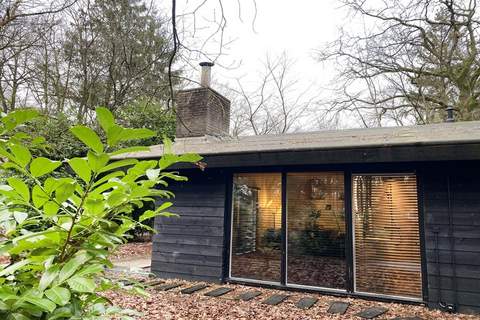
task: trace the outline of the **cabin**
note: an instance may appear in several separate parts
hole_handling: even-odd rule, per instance
[[[314,291],[328,294],[425,304],[431,307],[466,313],[480,313],[480,122],[451,122],[419,126],[341,130],[234,138],[229,136],[230,101],[209,87],[209,67],[207,63],[201,87],[178,92],[177,101],[177,131],[173,148],[175,153],[197,153],[203,156],[206,168],[183,166],[177,168],[190,181],[173,184],[169,187],[176,195],[172,212],[180,214],[178,218],[157,217],[154,225],[158,233],[153,239],[152,271],[158,276],[216,282],[229,282],[274,287],[280,289]],[[147,152],[132,153],[127,157],[159,159],[163,153],[162,145],[156,145]]]

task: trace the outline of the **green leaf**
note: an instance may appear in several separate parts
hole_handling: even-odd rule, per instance
[[[178,161],[181,162],[191,163],[195,163],[203,159],[200,155],[191,153],[187,153],[179,156]]]
[[[95,282],[91,279],[83,277],[76,276],[68,280],[67,282],[70,287],[73,291],[84,293],[92,293],[96,290],[96,286]]]
[[[34,250],[38,248],[57,248],[61,238],[61,231],[53,229],[48,229],[43,231],[35,232],[28,233],[13,239],[13,243],[14,245],[10,251],[10,254],[19,254],[25,251],[30,251]]]
[[[8,305],[2,301],[0,299],[0,310],[2,311],[6,311],[10,309]]]
[[[24,212],[15,211],[13,214],[15,219],[16,220],[18,224],[22,224],[28,217],[28,214]]]
[[[114,191],[110,193],[107,200],[108,204],[110,207],[114,207],[119,205],[127,200],[127,197],[124,192],[116,191]]]
[[[87,198],[85,202],[85,209],[88,214],[98,216],[103,213],[106,204],[102,195],[91,193]]]
[[[0,277],[2,277],[6,275],[10,275],[11,274],[30,263],[30,259],[25,259],[11,265],[4,269],[0,271]]]
[[[72,310],[67,306],[68,307],[63,307],[55,309],[55,311],[47,318],[48,320],[65,319],[71,319],[72,317]],[[74,318],[77,319],[79,318]]]
[[[27,202],[31,201],[30,200],[30,192],[28,186],[21,180],[15,177],[12,177],[7,179],[8,184]]]
[[[59,209],[59,205],[52,201],[48,201],[44,204],[44,208],[43,209],[46,215],[47,216],[51,217],[57,214],[57,213]]]
[[[72,276],[78,269],[88,261],[91,259],[89,255],[85,252],[84,251],[77,254],[63,266],[59,274],[58,281],[59,284],[61,284],[66,280]]]
[[[56,304],[49,300],[48,299],[40,298],[33,296],[29,295],[31,296],[24,297],[25,301],[35,305],[45,311],[50,312],[50,313],[54,311],[56,307]]]
[[[44,192],[40,186],[36,185],[35,185],[32,190],[32,199],[35,207],[40,209],[49,199],[49,195]]]
[[[124,128],[120,136],[120,141],[124,141],[137,140],[150,138],[156,136],[155,132],[149,129],[145,128],[140,128],[136,129],[130,128]]]
[[[137,159],[123,159],[125,160],[121,160],[115,161],[107,165],[98,171],[100,173],[106,172],[119,168],[134,165],[139,162],[138,161]]]
[[[137,152],[148,151],[150,150],[150,148],[145,146],[135,146],[133,147],[129,147],[120,149],[116,151],[109,153],[110,156],[120,155],[121,154]]]
[[[83,276],[93,274],[98,274],[104,271],[104,266],[100,264],[96,263],[87,266],[83,268],[76,273],[76,276]]]
[[[63,182],[60,187],[56,189],[55,194],[55,198],[57,202],[62,203],[72,196],[75,190],[75,184],[71,182]]]
[[[45,271],[40,279],[39,286],[39,290],[42,291],[49,287],[52,282],[56,279],[58,275],[60,270],[60,266],[56,265],[54,265],[45,270]]]
[[[30,318],[20,313],[12,313],[11,315],[11,319],[14,320],[31,320]]]
[[[146,174],[149,180],[153,180],[157,179],[160,173],[160,169],[148,169],[146,172]]]
[[[91,149],[98,153],[102,153],[104,149],[104,147],[100,139],[96,133],[91,129],[87,127],[79,125],[70,128],[71,132],[81,141]]]
[[[97,120],[102,128],[106,133],[110,130],[108,129],[114,125],[115,125],[115,120],[113,114],[107,108],[101,107],[97,107],[96,110]]]
[[[121,171],[115,171],[113,172],[108,174],[104,176],[97,181],[95,182],[93,186],[96,187],[110,180],[111,179],[123,176],[125,175],[125,173]]]
[[[112,126],[111,126],[108,131],[107,134],[107,144],[112,147],[117,145],[121,138],[124,128],[116,124]]]
[[[149,129],[145,128],[131,129],[133,128],[124,128],[116,124],[110,126],[107,133],[107,142],[110,146],[114,146],[118,144],[118,142],[122,141],[126,141],[144,139],[153,137],[157,134],[155,132]]]
[[[169,153],[164,153],[158,162],[158,163],[160,170],[162,170],[166,169],[172,165],[178,162],[178,158],[176,155]]]
[[[44,175],[50,173],[56,169],[61,165],[61,162],[57,161],[53,161],[49,159],[42,157],[38,157],[40,158],[35,158],[32,162],[30,166],[30,171],[33,177],[39,177]]]
[[[13,154],[14,158],[13,157],[14,162],[18,164],[20,167],[25,168],[30,162],[32,158],[30,151],[25,147],[21,145],[15,144],[11,146],[10,147],[10,148]]]
[[[164,210],[172,206],[174,204],[171,202],[164,202],[163,204],[158,207],[155,211],[149,210],[145,211],[139,218],[139,221],[142,222],[145,220],[152,218],[158,215]]]
[[[87,160],[86,160],[82,158],[73,158],[68,161],[69,166],[74,170],[74,171],[84,182],[89,183],[91,179],[91,170],[88,164]]]
[[[65,288],[61,287],[53,287],[53,288],[46,290],[45,293],[46,297],[55,303],[60,306],[65,306],[70,301],[71,295],[69,290]]]
[[[39,112],[36,110],[30,109],[26,109],[28,110],[18,110],[8,113],[6,116],[2,117],[1,121],[5,124],[7,129],[11,130],[18,126],[39,116]]]
[[[88,162],[89,165],[92,171],[96,173],[97,172],[106,166],[110,158],[107,154],[99,154],[99,155],[89,151],[87,154]]]

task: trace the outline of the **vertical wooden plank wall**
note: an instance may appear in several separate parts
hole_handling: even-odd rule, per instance
[[[428,280],[428,302],[431,307],[439,308],[439,301],[448,304],[456,304],[458,312],[471,313],[480,313],[480,167],[478,163],[469,167],[459,163],[446,166],[436,166],[424,171],[423,179],[424,193],[424,205],[426,253]]]
[[[206,172],[186,174],[190,180],[186,182],[174,183],[168,188],[175,193],[174,206],[167,211],[179,214],[181,217],[158,217],[155,221],[155,228],[159,233],[153,237],[152,272],[166,278],[179,278],[191,280],[201,280],[219,282],[222,275],[222,259],[224,230],[225,182],[225,176],[220,172],[207,170]]]

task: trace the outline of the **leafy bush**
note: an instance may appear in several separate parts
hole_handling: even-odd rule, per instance
[[[83,126],[73,126],[69,131],[88,148],[87,156],[68,159],[63,162],[51,160],[45,157],[34,157],[28,147],[17,137],[11,135],[14,129],[35,117],[36,112],[26,110],[15,112],[2,118],[0,124],[0,133],[3,138],[0,142],[0,154],[6,162],[2,164],[3,170],[14,170],[18,174],[7,179],[7,183],[0,186],[0,254],[9,254],[10,264],[0,267],[0,318],[12,320],[37,319],[100,319],[125,312],[111,305],[98,293],[107,290],[120,288],[120,284],[111,281],[102,274],[105,268],[112,266],[108,254],[125,240],[127,232],[139,226],[145,227],[141,222],[159,215],[172,215],[165,210],[173,204],[167,200],[155,210],[147,210],[136,220],[132,219],[132,210],[158,198],[170,198],[174,195],[167,190],[168,180],[185,181],[186,178],[165,169],[178,162],[196,162],[200,160],[199,155],[187,154],[179,156],[169,153],[171,147],[169,141],[165,142],[165,153],[160,160],[115,159],[119,154],[136,150],[145,150],[145,147],[134,147],[113,151],[118,144],[128,140],[150,138],[154,133],[147,129],[129,129],[116,124],[111,113],[107,109],[97,108],[97,119],[106,137],[105,144],[91,128]],[[63,166],[71,175],[57,174]],[[24,183],[27,178],[32,184]]]
[[[76,138],[69,129],[76,124],[65,115],[59,112],[53,116],[46,114],[39,116],[29,123],[28,128],[21,128],[19,131],[27,132],[36,137],[44,137],[47,143],[43,144],[42,147],[37,148],[31,151],[34,156],[42,156],[54,160],[61,160],[76,157],[80,157],[86,154],[88,150],[88,147]]]
[[[148,146],[162,143],[161,138],[166,137],[173,139],[175,135],[175,116],[174,112],[163,107],[160,103],[143,99],[122,107],[116,111],[116,117],[119,123],[125,127],[140,128],[147,128],[155,132],[155,136],[137,141],[135,141],[135,145],[144,145]],[[123,145],[131,145],[133,142],[127,142]]]

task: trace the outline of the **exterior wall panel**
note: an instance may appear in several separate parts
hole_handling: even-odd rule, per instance
[[[162,277],[220,282],[222,274],[222,258],[224,235],[225,189],[225,179],[221,172],[215,171],[208,171],[203,173],[183,174],[189,177],[189,182],[174,183],[168,188],[175,193],[174,206],[167,210],[173,213],[177,213],[180,217],[157,217],[155,221],[155,228],[159,233],[153,237],[152,272]]]
[[[438,308],[440,303],[456,305],[459,312],[470,313],[480,313],[480,172],[478,164],[471,167],[457,166],[434,166],[424,172],[424,189],[425,239],[428,280],[428,304],[432,307]]]

